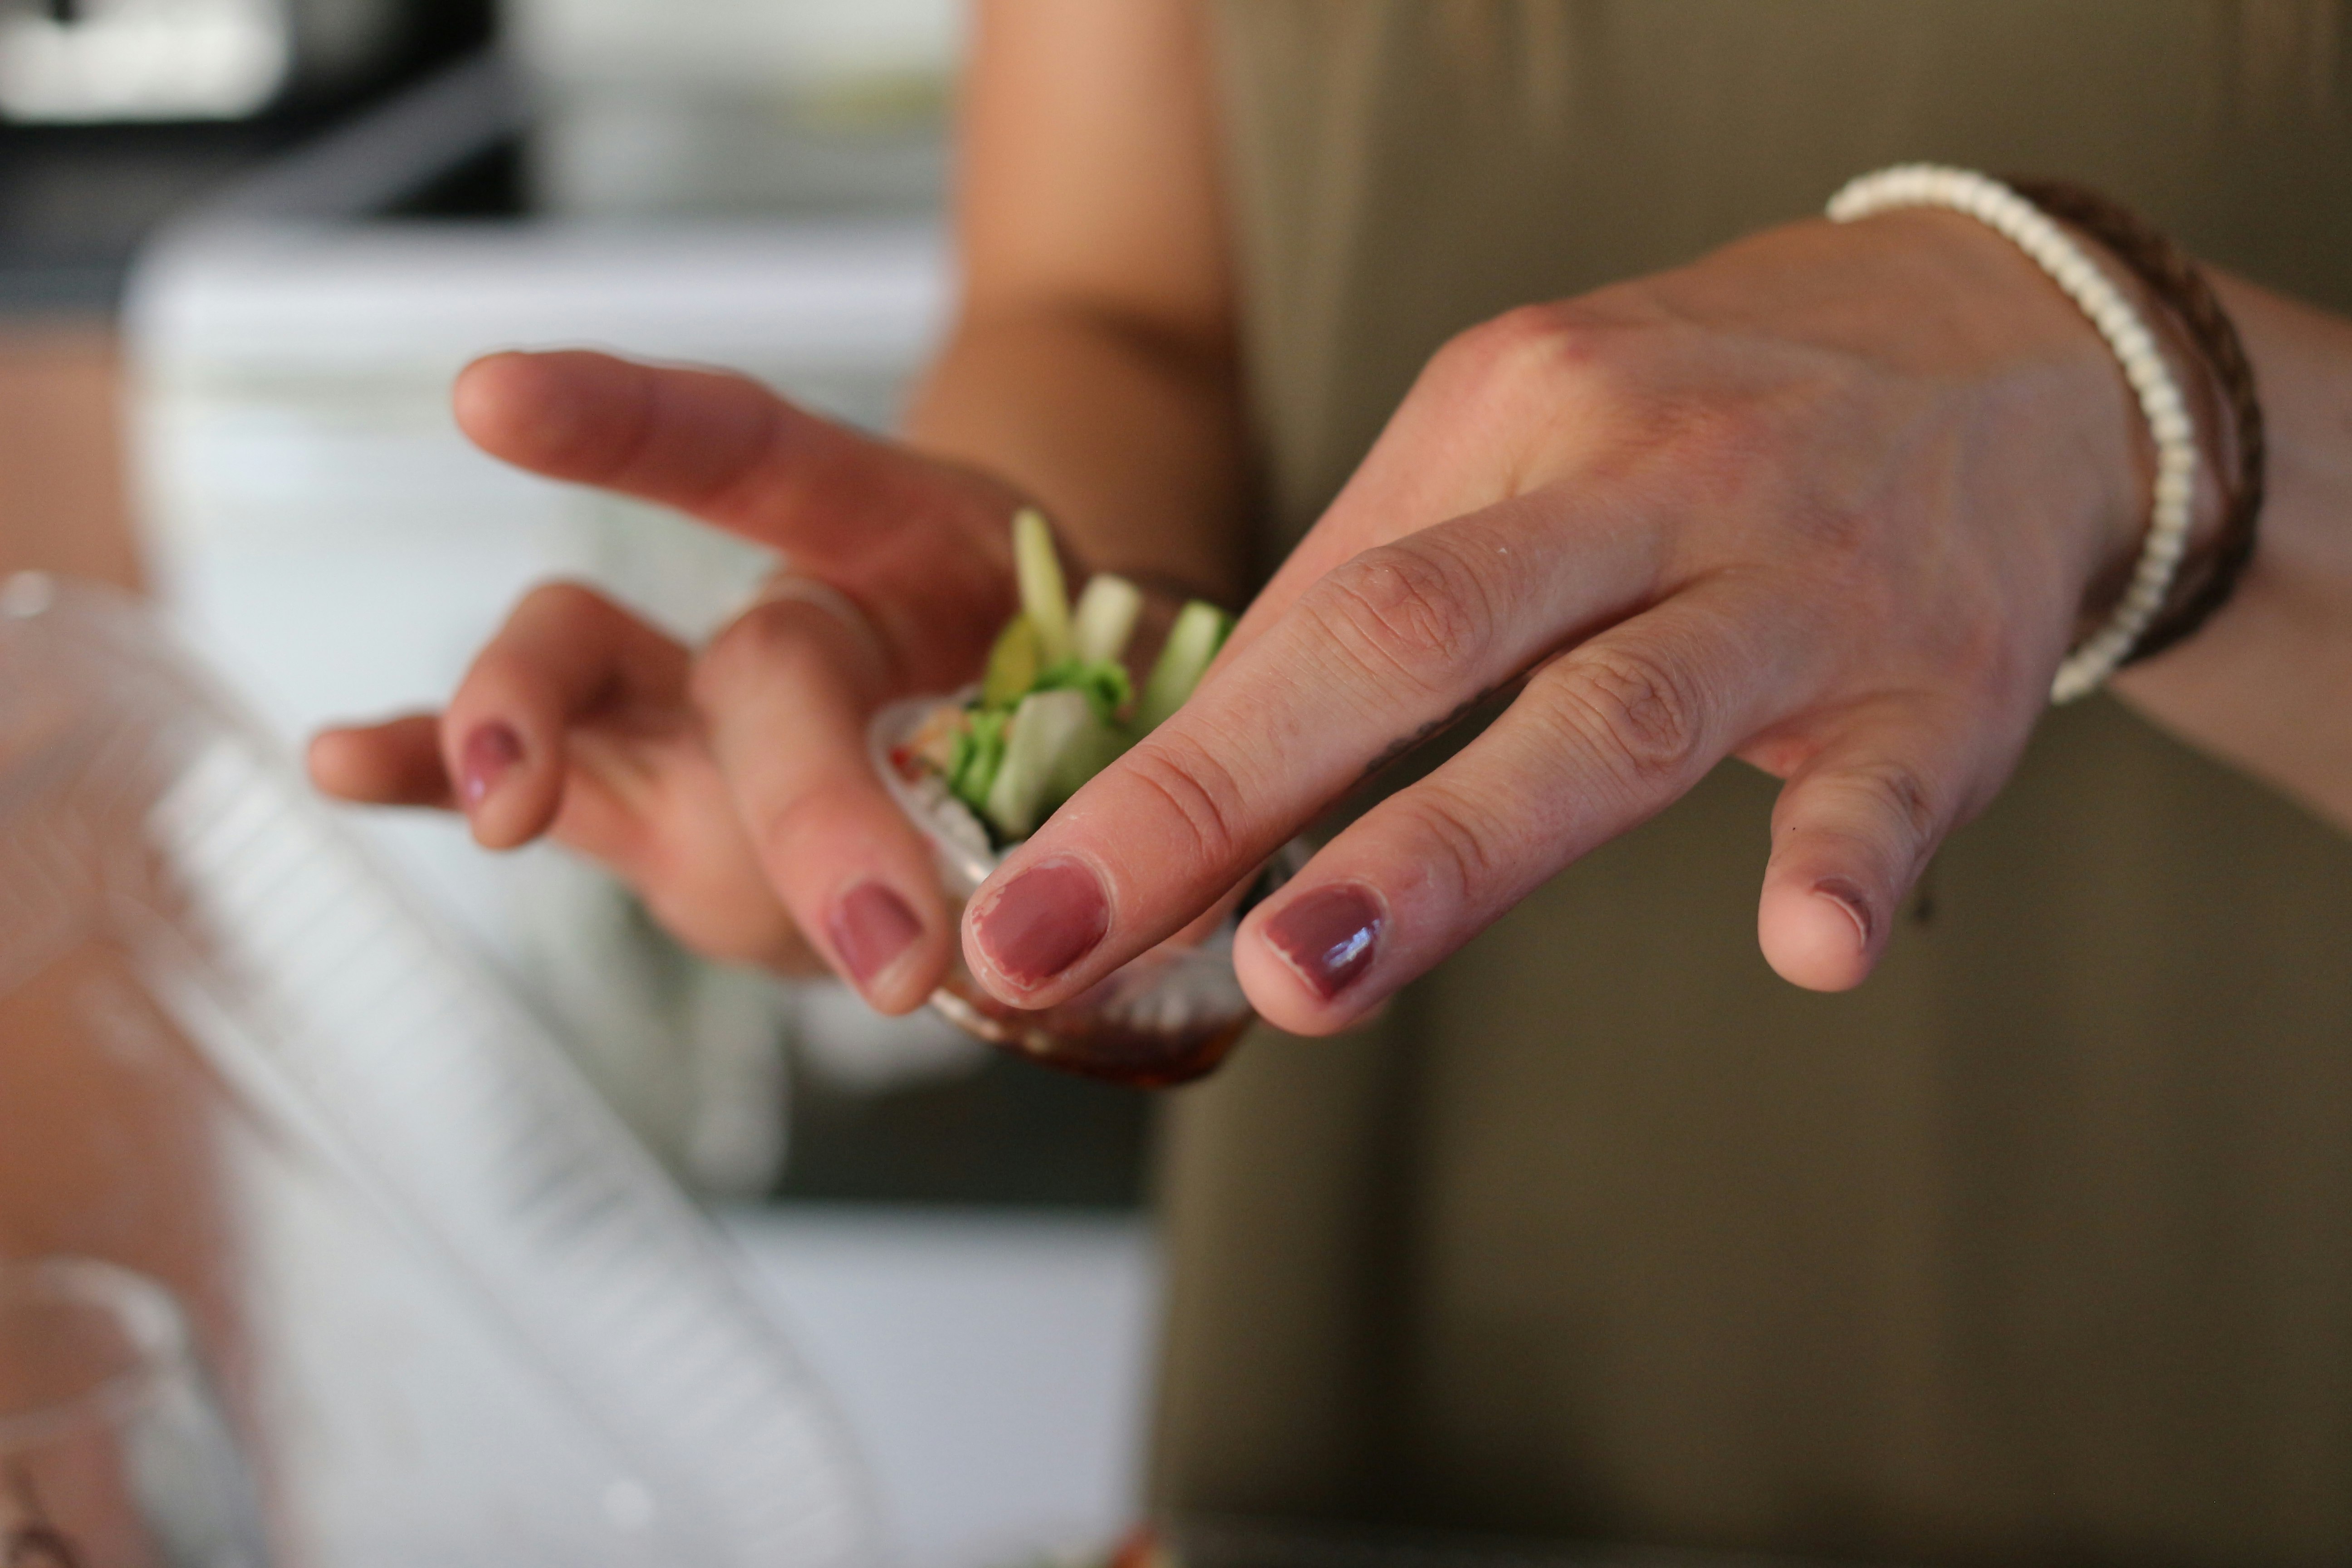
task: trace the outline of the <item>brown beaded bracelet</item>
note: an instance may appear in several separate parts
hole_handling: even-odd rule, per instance
[[[2253,371],[2236,329],[2202,271],[2184,251],[2132,211],[2086,186],[2053,179],[2011,179],[2007,184],[2050,216],[2076,228],[2098,242],[2141,283],[2178,325],[2217,391],[2230,423],[2229,441],[2235,461],[2222,475],[2223,515],[2216,542],[2184,574],[2186,586],[2140,637],[2124,662],[2137,662],[2172,647],[2196,632],[2227,600],[2253,554],[2265,489],[2266,437]]]

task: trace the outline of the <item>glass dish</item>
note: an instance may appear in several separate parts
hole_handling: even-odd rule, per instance
[[[929,999],[934,1009],[982,1040],[1057,1068],[1133,1087],[1168,1087],[1202,1077],[1219,1066],[1256,1017],[1234,972],[1234,938],[1241,916],[1304,862],[1299,846],[1281,851],[1231,913],[1208,936],[1189,943],[1175,938],[1140,955],[1076,997],[1043,1010],[1017,1009],[983,990],[956,949],[950,973]],[[929,841],[951,910],[960,918],[963,906],[1003,859],[976,815],[950,794],[942,779],[911,762],[908,742],[937,710],[970,701],[972,689],[950,695],[919,697],[889,705],[876,715],[868,731],[870,759],[896,802]]]

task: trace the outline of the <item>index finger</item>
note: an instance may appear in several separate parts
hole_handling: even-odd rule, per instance
[[[496,353],[467,366],[453,389],[453,409],[463,433],[490,455],[551,479],[605,488],[658,503],[788,554],[795,569],[827,581],[856,599],[898,651],[916,654],[911,679],[961,680],[967,671],[924,668],[925,649],[984,647],[1010,603],[1011,559],[1003,526],[1019,499],[995,480],[886,442],[796,407],[755,380],[734,373],[645,364],[591,351]]]
[[[1369,773],[1555,648],[1633,613],[1659,592],[1661,532],[1633,511],[1539,490],[1366,552],[1325,576],[1167,721],[1091,782],[1008,860],[971,903],[963,945],[972,970],[999,997],[1025,1007],[1055,1005],[1176,931]]]

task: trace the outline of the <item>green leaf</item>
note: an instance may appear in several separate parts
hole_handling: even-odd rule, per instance
[[[975,810],[984,810],[1007,750],[1007,726],[1012,715],[1009,710],[975,709],[967,711],[967,727],[958,739],[956,755],[948,782],[951,792]]]
[[[1107,724],[1115,721],[1133,698],[1132,681],[1122,666],[1110,660],[1083,660],[1073,658],[1056,661],[1037,675],[1034,690],[1076,690],[1085,695],[1098,719]]]

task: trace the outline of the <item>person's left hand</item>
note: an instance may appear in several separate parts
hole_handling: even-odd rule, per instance
[[[1526,679],[1506,711],[1458,755],[1355,822],[1242,924],[1235,963],[1253,1003],[1276,1026],[1310,1035],[1337,1029],[1433,964],[1577,857],[1661,810],[1730,754],[1788,781],[1773,819],[1759,922],[1764,953],[1785,978],[1821,990],[1857,984],[1885,946],[1892,914],[1942,837],[1985,805],[2013,768],[2068,644],[2101,614],[2137,551],[2150,469],[2137,412],[2105,346],[2059,290],[2003,239],[1956,215],[1911,211],[1844,226],[1812,222],[1767,233],[1675,272],[1493,321],[1438,353],[1349,484],[1249,612],[1214,673],[1185,709],[1089,784],[1013,856],[970,905],[963,942],[975,973],[1009,1003],[1054,1005],[1181,927],[1379,765],[1496,689]]]

